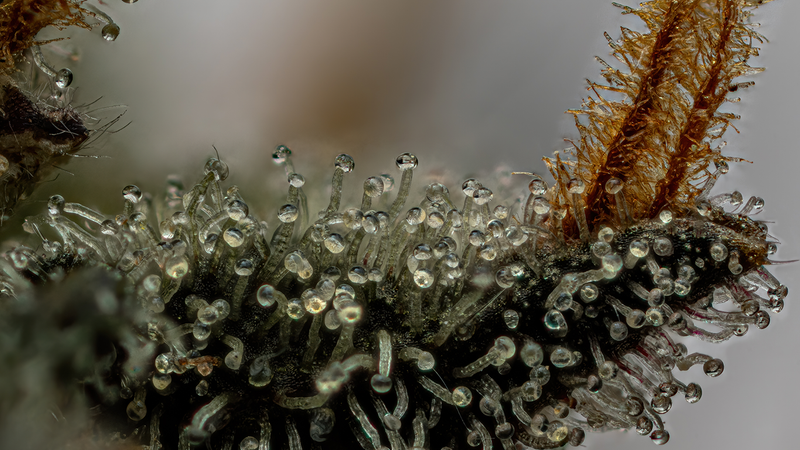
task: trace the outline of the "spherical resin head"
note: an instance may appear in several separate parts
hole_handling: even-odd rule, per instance
[[[427,352],[422,352],[419,356],[417,360],[417,365],[420,371],[429,371],[433,369],[435,365],[435,359],[431,353]]]
[[[631,254],[637,258],[643,258],[649,253],[649,247],[646,241],[636,239],[638,240],[632,240],[629,246],[629,250]]]
[[[393,177],[391,175],[387,174],[381,174],[380,177],[383,182],[383,193],[387,193],[393,190],[395,182]]]
[[[538,175],[533,174],[531,182],[530,180],[528,187],[531,194],[535,196],[540,196],[544,195],[547,190],[547,183]]]
[[[123,198],[133,203],[138,203],[141,199],[143,194],[139,187],[133,185],[129,185],[122,189]]]
[[[237,228],[232,227],[227,229],[223,233],[223,238],[226,243],[230,246],[235,248],[240,246],[244,243],[245,237],[243,232]]]
[[[482,184],[474,178],[469,178],[462,183],[462,191],[468,198],[472,198],[476,190],[482,187]]]
[[[483,205],[491,201],[494,196],[492,191],[485,187],[480,187],[473,192],[473,201],[478,205]]]
[[[562,368],[571,365],[573,361],[572,352],[564,347],[555,347],[550,356],[550,360],[553,365],[558,368]]]
[[[324,311],[327,307],[327,303],[318,292],[314,289],[307,289],[301,297],[303,301],[306,311],[312,314],[318,314]]]
[[[247,276],[252,275],[255,268],[255,266],[252,260],[248,258],[243,258],[236,261],[235,266],[235,273],[240,276]]]
[[[249,209],[247,204],[238,199],[234,199],[228,203],[227,208],[227,212],[230,219],[237,221],[244,219],[249,213]]]
[[[368,177],[364,183],[364,194],[369,197],[374,198],[378,197],[384,193],[384,180],[380,177]]]
[[[464,386],[459,386],[452,390],[452,400],[455,405],[459,407],[465,407],[469,405],[472,401],[472,393],[470,389]]]
[[[292,223],[296,221],[299,215],[299,210],[295,205],[291,204],[286,204],[279,208],[278,213],[278,217],[281,222],[286,223]]]
[[[108,41],[112,41],[116,40],[120,33],[120,27],[115,23],[110,23],[102,27],[101,34],[104,39]]]
[[[278,294],[274,287],[268,284],[265,284],[258,288],[256,294],[257,302],[263,307],[270,307],[276,302]]]
[[[278,145],[275,151],[272,155],[273,161],[277,164],[281,164],[285,163],[292,153],[291,149],[284,145]]]
[[[342,252],[345,248],[345,241],[343,237],[337,233],[333,233],[324,239],[324,247],[332,253],[337,254]]]
[[[65,199],[60,195],[54,195],[49,198],[47,206],[49,214],[54,216],[62,213],[64,208],[65,203]]]
[[[387,392],[391,389],[392,385],[392,380],[388,377],[380,374],[376,374],[371,377],[370,384],[375,392],[383,394]]]
[[[505,310],[503,313],[503,317],[506,327],[512,330],[517,328],[519,324],[520,319],[519,312],[512,310]]]
[[[366,270],[363,266],[354,266],[349,269],[347,276],[349,280],[355,284],[365,284],[368,280],[368,274]]]
[[[396,162],[397,168],[404,171],[407,170],[411,170],[417,167],[418,163],[418,160],[416,156],[410,153],[403,153],[397,157]]]
[[[56,86],[60,89],[64,89],[71,85],[73,81],[74,77],[73,72],[68,68],[63,68],[58,71],[54,80]]]
[[[287,306],[286,314],[292,319],[297,320],[301,319],[305,314],[305,309],[303,304],[301,300],[297,298],[290,300]]]
[[[519,355],[525,365],[532,368],[539,366],[543,362],[544,356],[544,352],[540,344],[533,341],[526,341],[524,345],[521,347]]]
[[[339,310],[339,316],[340,320],[344,323],[353,324],[359,322],[362,316],[363,309],[361,305],[354,301],[350,300],[341,303]]]
[[[189,262],[185,256],[173,256],[166,261],[165,266],[165,271],[168,276],[174,279],[177,279],[181,278],[187,274],[189,270]]]
[[[335,164],[336,168],[341,170],[345,173],[351,172],[355,167],[355,163],[354,159],[350,156],[346,154],[339,154],[335,160]]]

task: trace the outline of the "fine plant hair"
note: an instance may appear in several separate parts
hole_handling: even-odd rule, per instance
[[[698,365],[712,379],[725,371],[721,359],[691,350],[692,338],[719,343],[770,325],[770,314],[782,311],[788,291],[767,269],[777,248],[764,221],[755,220],[765,200],[711,189],[738,159],[722,154],[721,138],[735,118],[722,105],[753,83],[748,78],[762,70],[747,65],[765,39],[750,26],[753,9],[765,2],[750,0],[653,0],[634,7],[614,5],[644,21],[646,33],[623,28],[618,40],[606,35],[616,64],[600,60],[605,83],[588,82],[591,94],[573,113],[578,131],[573,147],[546,160],[555,184],[532,173],[522,202],[502,198],[474,177],[454,189],[433,181],[420,194],[411,187],[420,160],[410,152],[395,157],[396,175],[371,176],[360,184],[358,200],[347,202],[355,160],[345,153],[334,158],[328,204],[313,205],[309,191],[323,189],[322,182],[306,182],[288,147],[278,145],[273,155],[276,175],[287,179],[275,216],[260,219],[231,178],[223,157],[210,158],[192,184],[170,177],[164,190],[151,195],[132,184],[121,188],[121,210],[104,213],[53,194],[41,214],[24,219],[30,245],[14,245],[0,260],[0,355],[12,363],[0,365],[0,436],[12,436],[13,427],[29,433],[31,420],[52,415],[46,429],[75,446],[134,446],[151,450],[201,448],[254,450],[343,448],[437,450],[554,448],[583,445],[587,432],[629,428],[663,446],[671,437],[662,419],[679,397],[692,404],[702,399],[702,387],[678,374]],[[71,111],[47,114],[4,74],[1,179],[9,192],[31,192],[38,178],[21,178],[80,146],[88,134],[78,114],[69,115],[65,147],[55,149],[53,128]],[[5,20],[1,34],[7,62],[27,48],[58,94],[71,84],[72,74],[52,68],[43,58],[28,23],[87,26],[86,15],[103,24],[103,38],[115,40],[120,28],[104,13],[64,0],[44,13],[19,0],[3,7],[4,18],[23,6],[40,21]],[[31,383],[46,387],[43,398],[24,395]],[[41,435],[32,437],[32,446],[46,446]]]

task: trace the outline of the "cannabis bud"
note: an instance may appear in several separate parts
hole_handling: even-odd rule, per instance
[[[37,241],[37,248],[17,246],[0,259],[4,332],[35,327],[47,337],[68,329],[71,337],[36,363],[51,384],[78,380],[81,389],[70,394],[92,411],[91,423],[98,443],[138,445],[148,449],[237,448],[242,450],[338,448],[389,449],[541,449],[583,444],[587,430],[633,429],[660,445],[670,440],[662,418],[677,397],[693,404],[702,398],[701,386],[675,375],[699,364],[710,378],[724,372],[722,360],[688,350],[684,336],[718,343],[770,325],[769,311],[780,312],[789,291],[766,268],[775,249],[765,223],[754,220],[765,200],[735,192],[711,195],[712,187],[736,159],[722,155],[717,142],[733,117],[717,110],[730,93],[748,85],[733,79],[760,71],[745,64],[760,37],[745,23],[753,2],[737,0],[694,2],[655,0],[623,11],[640,16],[651,30],[647,35],[623,29],[623,39],[608,42],[627,72],[604,63],[607,85],[591,84],[594,93],[575,114],[580,134],[570,157],[547,159],[555,184],[532,173],[522,200],[508,200],[477,179],[467,179],[454,194],[440,182],[429,183],[421,197],[411,187],[419,158],[406,152],[395,159],[399,181],[386,174],[368,177],[353,204],[346,193],[356,162],[344,153],[334,160],[329,203],[317,212],[308,204],[306,179],[294,169],[291,149],[279,145],[272,157],[287,185],[270,220],[258,218],[237,186],[226,186],[230,170],[218,157],[209,160],[193,186],[172,177],[162,195],[148,195],[132,184],[122,188],[122,211],[110,216],[54,194],[43,214],[25,219],[24,229]],[[26,358],[12,349],[17,341],[4,336],[2,354]],[[623,101],[604,100],[602,89],[623,94]],[[37,325],[33,311],[49,310]]]

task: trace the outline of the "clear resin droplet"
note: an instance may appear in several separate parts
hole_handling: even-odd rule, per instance
[[[254,360],[250,366],[248,382],[255,387],[262,387],[267,385],[272,380],[273,372],[271,369],[268,358],[265,356],[260,356]]]
[[[335,162],[335,166],[340,169],[345,173],[349,173],[354,169],[355,165],[354,159],[350,156],[346,154],[341,154],[336,157]]]
[[[248,276],[252,274],[255,267],[251,259],[244,258],[237,261],[235,265],[235,273],[240,276]]]
[[[169,258],[165,264],[165,270],[168,276],[175,279],[179,279],[186,275],[189,269],[189,265],[188,261],[185,256],[174,256]]]
[[[305,185],[305,179],[301,174],[297,173],[292,173],[288,175],[288,181],[290,185],[296,188],[299,188]]]
[[[134,400],[129,403],[126,410],[128,417],[132,420],[137,422],[142,420],[146,415],[147,409],[143,402],[138,402]]]
[[[640,417],[637,421],[636,426],[636,430],[638,434],[643,435],[647,435],[652,432],[653,427],[653,423],[649,418],[645,417]]]
[[[671,240],[665,237],[661,236],[653,239],[653,250],[656,255],[664,257],[672,255],[673,251],[673,246]]]
[[[563,337],[567,335],[568,330],[566,321],[563,316],[561,312],[553,309],[546,313],[544,319],[544,323],[546,327],[551,334],[556,337]]]
[[[614,379],[617,375],[619,369],[616,363],[612,361],[605,361],[599,366],[598,370],[598,374],[602,380],[610,380]]]
[[[197,314],[197,319],[201,322],[208,325],[215,323],[219,317],[219,312],[216,307],[210,305],[200,309]]]
[[[384,393],[388,392],[391,388],[393,384],[391,378],[380,374],[376,374],[372,376],[370,383],[371,387],[378,393]]]
[[[454,389],[452,393],[452,399],[455,405],[461,407],[466,407],[471,403],[472,399],[472,393],[470,389],[464,386],[459,386]]]
[[[341,319],[340,319],[337,311],[333,310],[329,310],[324,317],[324,324],[326,328],[330,330],[334,330],[338,329],[341,325]]]
[[[241,440],[239,447],[239,450],[256,450],[259,445],[259,440],[252,436],[248,436]]]
[[[209,338],[211,333],[211,327],[207,324],[197,321],[194,325],[192,331],[194,338],[198,340],[203,341]]]
[[[624,184],[621,179],[617,178],[610,178],[606,183],[605,187],[605,191],[609,194],[613,195],[619,193],[622,189]]]
[[[369,177],[364,183],[364,193],[369,197],[374,198],[378,197],[384,193],[384,182],[382,178],[378,177]]]
[[[351,300],[341,302],[339,312],[339,317],[341,321],[349,324],[356,323],[360,320],[362,313],[362,308],[359,304]]]
[[[712,244],[710,248],[710,254],[712,258],[716,261],[724,261],[728,255],[728,251],[727,247],[723,244],[718,242]]]
[[[712,359],[705,362],[703,366],[703,370],[706,375],[710,377],[716,377],[722,374],[724,370],[724,366],[723,362],[719,359]]]
[[[263,307],[270,307],[276,302],[278,293],[274,288],[274,287],[268,284],[264,284],[257,290],[256,298],[259,304]]]
[[[401,170],[408,170],[416,168],[418,164],[418,160],[416,156],[412,154],[408,153],[404,153],[397,157],[396,162],[397,167]]]
[[[628,328],[625,323],[618,321],[612,323],[609,327],[609,333],[612,339],[616,341],[621,341],[625,339],[628,335]]]
[[[171,376],[168,374],[158,373],[154,373],[152,380],[153,386],[158,390],[163,390],[167,388],[170,384],[172,380]]]
[[[243,233],[237,228],[228,228],[223,234],[223,238],[226,243],[230,246],[234,248],[241,246],[244,242],[245,238]]]
[[[138,203],[141,199],[143,194],[139,187],[135,185],[129,185],[124,187],[122,191],[123,197],[124,199],[133,203]]]
[[[582,286],[580,290],[580,296],[583,301],[587,303],[593,302],[598,298],[599,292],[598,288],[593,284],[589,283]]]
[[[600,242],[605,242],[603,243],[610,244],[614,240],[615,234],[614,230],[608,227],[604,227],[599,230],[598,234],[598,238]],[[597,256],[602,256],[601,254]]]
[[[348,272],[348,279],[352,282],[356,284],[365,284],[368,280],[368,274],[365,268],[361,266],[353,266]]]
[[[434,281],[434,276],[432,272],[426,269],[419,269],[414,272],[414,281],[417,286],[424,289],[428,288],[432,286]]]
[[[652,441],[657,445],[662,445],[666,444],[669,440],[669,433],[665,430],[656,430],[650,436]]]
[[[503,318],[505,323],[508,328],[512,330],[518,328],[520,318],[519,313],[513,310],[505,310],[503,314]]]
[[[64,89],[69,86],[70,86],[73,80],[73,74],[71,70],[67,68],[63,68],[58,71],[54,80],[56,85],[60,89]]]
[[[563,368],[572,365],[573,359],[572,352],[565,348],[559,346],[554,349],[550,356],[550,359],[553,365],[558,368]]]
[[[65,203],[65,199],[60,195],[54,195],[49,198],[47,206],[49,214],[55,216],[63,213]]]
[[[651,402],[651,406],[656,413],[661,414],[665,414],[671,409],[672,403],[670,398],[666,396],[655,396]]]
[[[115,23],[109,23],[102,28],[101,33],[102,37],[107,41],[112,41],[116,40],[120,33],[120,27]]]
[[[291,149],[284,145],[278,145],[275,151],[272,155],[273,161],[277,164],[281,164],[285,163],[292,153]]]
[[[531,370],[530,376],[531,380],[542,386],[546,385],[549,381],[551,376],[549,370],[548,366],[540,365]]]
[[[646,324],[647,320],[644,312],[640,310],[636,309],[631,311],[630,313],[626,318],[626,324],[632,328],[640,328]]]
[[[572,295],[567,292],[561,292],[555,299],[554,307],[558,310],[563,312],[569,310],[572,305],[573,301]]]
[[[651,307],[653,308],[649,308],[645,314],[648,321],[652,326],[660,326],[665,323],[666,318],[664,312],[660,308],[656,307]]]
[[[532,381],[527,381],[522,385],[521,390],[522,397],[524,401],[528,402],[532,402],[537,400],[541,397],[542,393],[542,387],[539,383]]]
[[[341,253],[345,248],[345,243],[344,238],[340,235],[336,233],[332,233],[331,235],[324,239],[323,243],[324,243],[326,249],[335,254]]]
[[[548,439],[554,442],[560,442],[566,438],[568,434],[569,430],[565,424],[560,421],[554,421],[549,424],[546,432]]]
[[[520,357],[525,365],[532,368],[539,366],[542,362],[544,358],[544,352],[542,348],[538,343],[532,341],[528,341],[520,348]]]
[[[690,383],[686,386],[685,393],[685,398],[688,403],[696,403],[701,399],[702,395],[702,389],[698,384],[694,383]]]
[[[429,371],[433,369],[435,365],[435,360],[432,354],[428,352],[422,351],[419,356],[417,362],[418,369],[421,371]]]
[[[592,374],[587,377],[586,387],[589,392],[595,393],[599,392],[602,387],[603,383],[601,379],[597,376]]]
[[[304,305],[300,299],[293,299],[289,301],[287,308],[287,315],[291,318],[295,320],[302,318],[305,313]]]
[[[646,256],[649,251],[649,246],[645,241],[639,240],[634,240],[629,244],[629,249],[632,255],[638,258],[642,258]]]

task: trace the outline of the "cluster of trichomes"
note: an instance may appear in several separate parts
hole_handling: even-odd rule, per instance
[[[288,149],[281,147],[274,156],[288,174],[287,203],[276,212],[280,224],[269,237],[267,224],[252,216],[237,187],[221,187],[229,172],[223,162],[211,158],[201,181],[187,192],[173,179],[164,201],[149,201],[135,185],[123,188],[124,210],[113,219],[57,195],[50,198],[47,214],[27,219],[26,230],[42,235],[44,254],[21,247],[9,254],[7,269],[36,284],[88,266],[107,266],[117,273],[146,314],[132,324],[136,338],[117,343],[116,356],[95,388],[104,402],[104,429],[149,426],[135,436],[149,439],[151,448],[185,448],[208,441],[217,449],[234,442],[248,450],[271,445],[299,450],[330,441],[372,448],[513,448],[516,441],[538,449],[583,442],[585,428],[634,428],[661,444],[669,438],[659,417],[670,409],[672,396],[681,391],[690,403],[701,398],[700,386],[677,380],[671,371],[701,364],[710,377],[722,373],[722,361],[692,352],[673,340],[673,333],[717,342],[769,324],[767,309],[781,310],[786,291],[763,267],[775,246],[767,241],[766,228],[748,217],[764,203],[755,197],[744,203],[737,192],[698,199],[698,206],[681,218],[664,209],[657,218],[625,226],[603,226],[586,241],[567,241],[544,225],[564,218],[547,199],[552,192],[538,176],[531,181],[528,199],[516,214],[505,204],[492,205],[493,192],[472,178],[463,183],[464,205],[439,183],[429,184],[422,199],[408,198],[417,157],[405,153],[396,160],[402,174],[395,200],[383,199],[394,183],[386,176],[367,178],[360,207],[340,206],[345,175],[355,167],[348,155],[336,157],[330,204],[316,215],[307,213],[303,177],[293,170]],[[702,330],[695,322],[713,323],[719,331]],[[44,238],[44,229],[56,230],[58,241]],[[610,183],[606,195],[619,196],[618,184]],[[577,191],[573,215],[584,209]],[[736,305],[733,312],[717,309],[723,303]],[[738,209],[735,213],[721,209],[727,203]],[[147,217],[159,217],[157,229]]]

